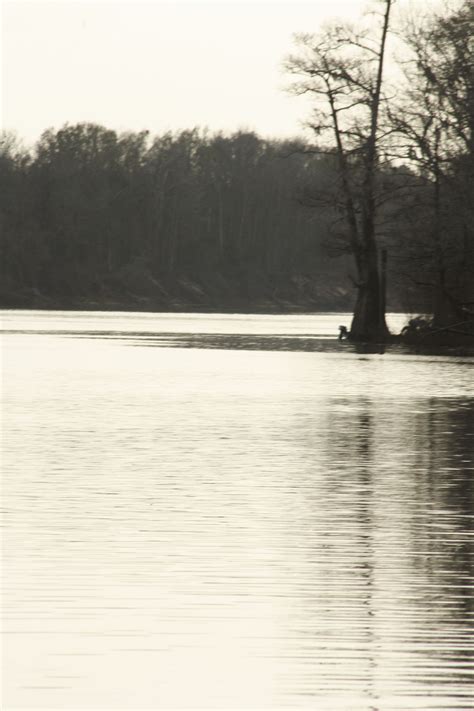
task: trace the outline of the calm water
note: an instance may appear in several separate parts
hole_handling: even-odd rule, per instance
[[[402,353],[365,354],[335,340],[338,324],[350,325],[349,316],[228,316],[3,312],[3,505],[4,709],[305,709],[351,711],[473,709],[473,502],[474,398],[472,358]],[[393,316],[391,325],[398,328],[405,319]]]

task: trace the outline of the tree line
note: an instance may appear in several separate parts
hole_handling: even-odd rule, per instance
[[[304,155],[294,143],[266,140],[248,131],[225,136],[196,129],[152,138],[146,132],[120,134],[96,124],[79,124],[46,131],[31,151],[23,151],[10,136],[4,136],[0,158],[0,213],[3,253],[3,304],[15,306],[43,300],[67,306],[84,302],[152,307],[187,305],[221,307],[310,303],[349,307],[350,289],[341,288],[341,266],[328,255],[325,244],[333,217],[326,211],[317,213],[301,206],[296,187],[310,180],[326,180],[328,161],[316,161]]]
[[[380,19],[367,28],[336,23],[316,35],[299,35],[296,52],[287,60],[286,69],[294,77],[293,91],[311,95],[315,109],[308,122],[311,130],[308,139],[287,140],[265,139],[247,130],[227,135],[195,129],[153,137],[147,132],[121,134],[100,125],[84,123],[46,130],[33,148],[25,150],[13,135],[3,133],[0,149],[1,302],[6,307],[38,306],[153,309],[335,310],[355,308],[353,331],[358,337],[372,339],[385,335],[384,308],[433,312],[436,326],[468,321],[472,312],[474,263],[473,171],[474,87],[472,54],[473,8],[466,0],[447,13],[404,25],[404,80],[396,92],[384,82],[383,65],[393,0],[383,0]],[[388,253],[388,275],[383,266]]]

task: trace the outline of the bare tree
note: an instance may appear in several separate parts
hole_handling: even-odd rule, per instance
[[[383,100],[382,89],[385,52],[393,0],[383,0],[383,12],[378,33],[360,30],[349,25],[334,24],[317,35],[305,34],[297,36],[298,53],[289,57],[286,63],[286,70],[296,78],[292,90],[298,95],[310,94],[315,99],[315,107],[309,125],[320,144],[330,146],[328,150],[336,155],[339,180],[339,191],[343,198],[342,210],[351,251],[354,256],[357,273],[356,284],[358,291],[351,328],[351,337],[356,340],[377,340],[388,336],[388,330],[385,321],[384,270],[381,266],[376,234],[377,203],[376,196],[376,176],[379,164],[380,145],[383,135],[380,125],[380,108]]]

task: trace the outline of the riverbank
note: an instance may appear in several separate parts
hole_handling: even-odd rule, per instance
[[[119,275],[98,280],[92,288],[62,284],[60,289],[27,286],[9,278],[5,279],[0,286],[0,308],[7,309],[158,312],[179,313],[234,313],[281,314],[327,312],[352,312],[356,291],[350,286],[329,285],[307,275],[301,274],[286,275],[274,280],[264,273],[229,274],[213,273],[191,278],[187,274],[157,279],[146,273],[127,270]],[[388,293],[388,311],[404,313],[420,312],[424,307],[414,298],[408,298],[403,301],[398,293]]]

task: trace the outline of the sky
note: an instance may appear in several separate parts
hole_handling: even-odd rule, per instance
[[[46,128],[84,121],[95,122],[117,130],[148,130],[153,134],[200,126],[215,131],[254,130],[264,136],[289,137],[303,134],[302,122],[309,111],[304,99],[292,97],[284,90],[289,82],[282,69],[283,60],[293,47],[293,33],[317,31],[324,22],[334,18],[356,19],[368,4],[362,0],[314,0],[307,2],[276,0],[220,0],[212,2],[173,0],[126,1],[114,0],[57,0],[53,2],[13,0],[3,0],[2,7],[1,123],[4,129],[14,131],[28,143],[34,142]],[[428,0],[411,0],[425,4]]]

